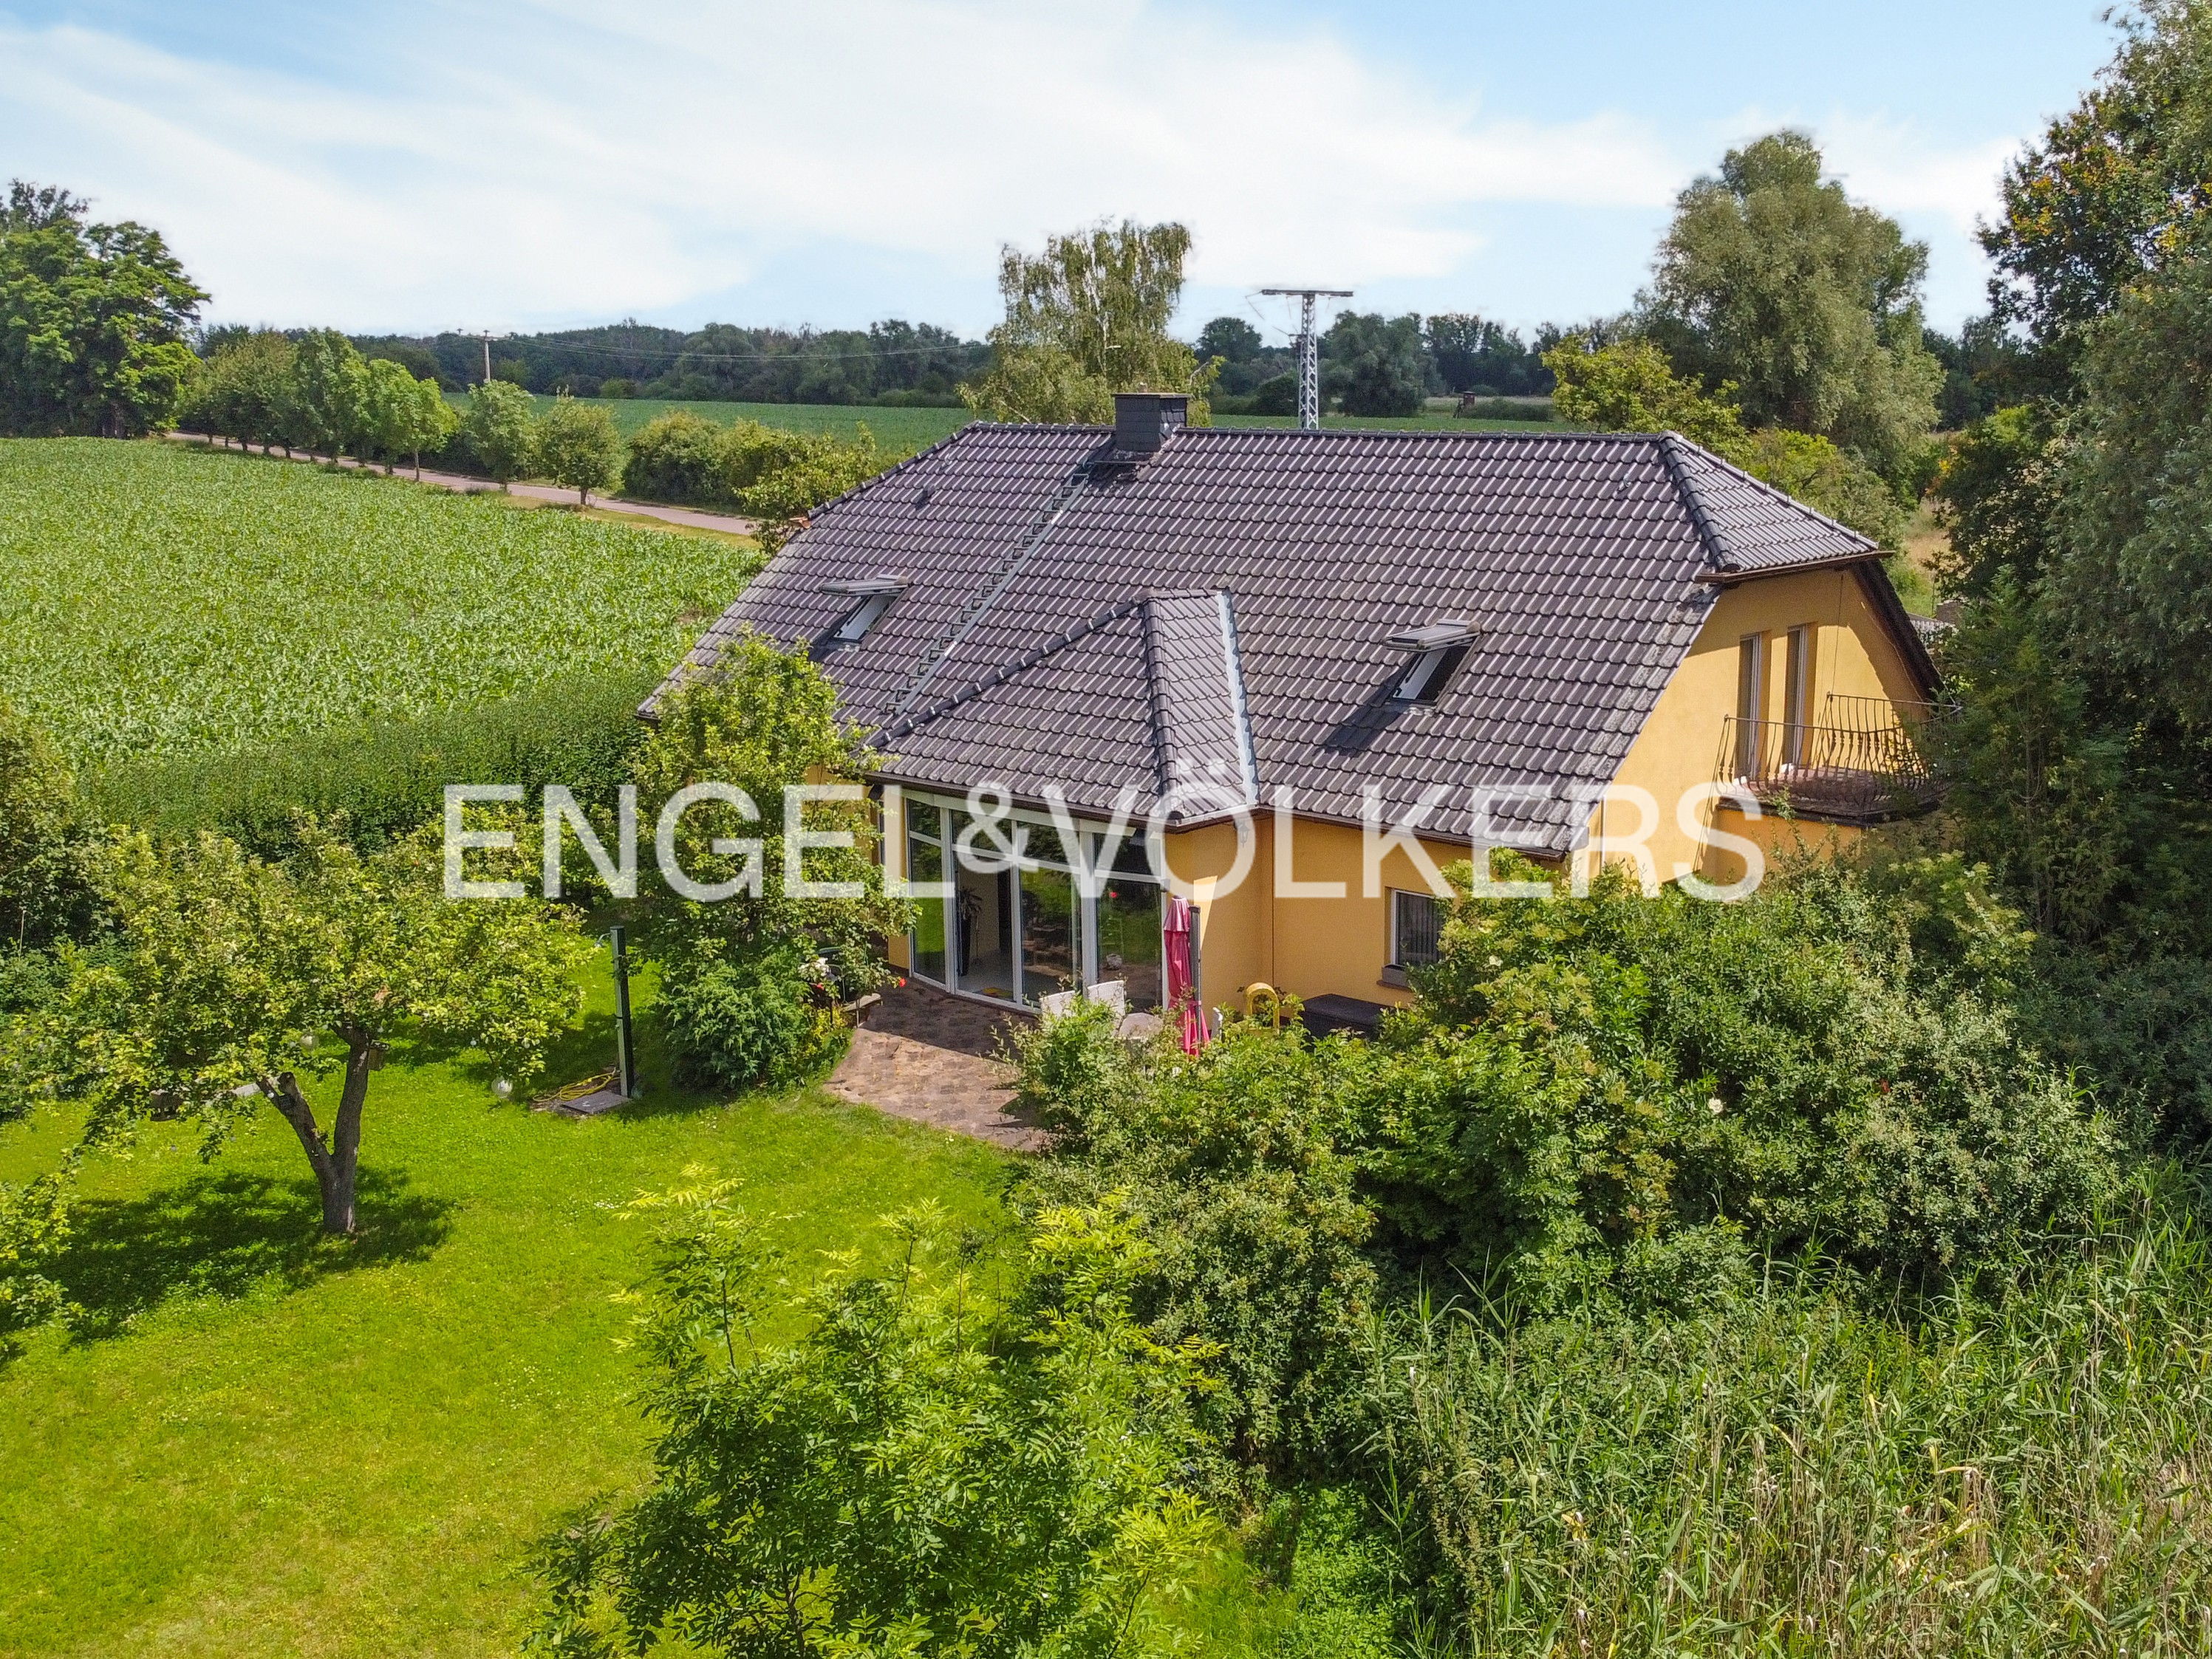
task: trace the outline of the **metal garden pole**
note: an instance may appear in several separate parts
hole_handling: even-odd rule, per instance
[[[617,1000],[617,1088],[622,1098],[629,1099],[636,1097],[634,1039],[626,946],[626,931],[622,926],[614,926],[610,932]]]

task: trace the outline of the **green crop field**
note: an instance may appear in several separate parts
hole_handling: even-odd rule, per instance
[[[672,400],[580,398],[609,410],[623,435],[629,436],[653,418],[675,410],[687,410],[724,426],[745,418],[775,428],[801,432],[827,432],[845,440],[854,439],[864,424],[884,449],[897,456],[913,453],[957,430],[975,418],[965,408],[915,408]],[[532,399],[542,415],[556,399],[540,395]]]
[[[82,763],[198,754],[276,740],[348,721],[411,718],[511,696],[557,678],[672,664],[758,564],[750,546],[590,520],[556,509],[523,510],[495,496],[461,496],[398,480],[149,441],[0,441],[0,690]]]
[[[683,409],[725,426],[742,418],[786,429],[806,432],[825,431],[850,440],[864,424],[884,448],[895,454],[910,454],[958,430],[975,417],[965,409],[917,408],[640,399],[582,399],[608,408],[625,437],[659,415]],[[1468,431],[1552,429],[1547,422],[1464,419],[1449,414],[1426,413],[1404,417],[1324,416],[1325,428]],[[1217,423],[1225,427],[1296,427],[1295,416],[1217,416]],[[556,401],[548,396],[534,398],[541,413]]]

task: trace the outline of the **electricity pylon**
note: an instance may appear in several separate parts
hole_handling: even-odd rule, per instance
[[[1316,429],[1319,428],[1320,398],[1318,375],[1318,337],[1316,328],[1317,300],[1322,297],[1350,298],[1354,291],[1291,288],[1269,288],[1260,290],[1263,295],[1296,296],[1301,300],[1301,331],[1297,337],[1299,371],[1298,394],[1298,419],[1300,429]]]

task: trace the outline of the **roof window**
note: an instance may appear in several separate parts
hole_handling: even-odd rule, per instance
[[[1394,701],[1410,703],[1433,704],[1448,684],[1472,645],[1480,638],[1478,632],[1464,619],[1447,619],[1419,627],[1397,631],[1387,635],[1384,643],[1413,653],[1413,658],[1390,693]]]
[[[823,586],[822,592],[855,601],[829,635],[830,643],[848,644],[862,639],[909,585],[905,576],[884,574],[869,578],[830,582]]]

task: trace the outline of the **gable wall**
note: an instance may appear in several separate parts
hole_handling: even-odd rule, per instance
[[[1768,636],[1765,704],[1770,720],[1781,718],[1787,675],[1786,635],[1790,628],[1808,624],[1815,629],[1809,708],[1812,724],[1822,724],[1825,702],[1832,695],[1913,702],[1923,696],[1904,655],[1851,568],[1839,568],[1750,580],[1723,589],[1703,629],[1650,714],[1617,775],[1618,783],[1648,789],[1659,802],[1659,824],[1650,842],[1662,883],[1696,870],[1713,879],[1729,879],[1729,871],[1711,862],[1699,865],[1700,848],[1677,818],[1677,805],[1685,789],[1718,778],[1726,722],[1737,710],[1739,649],[1743,636],[1756,632]],[[1632,813],[1609,805],[1606,830],[1617,836],[1632,827]],[[1724,811],[1722,828],[1741,830],[1740,816]],[[1710,805],[1693,815],[1699,823],[1714,822]],[[1706,848],[1704,857],[1735,862]]]

